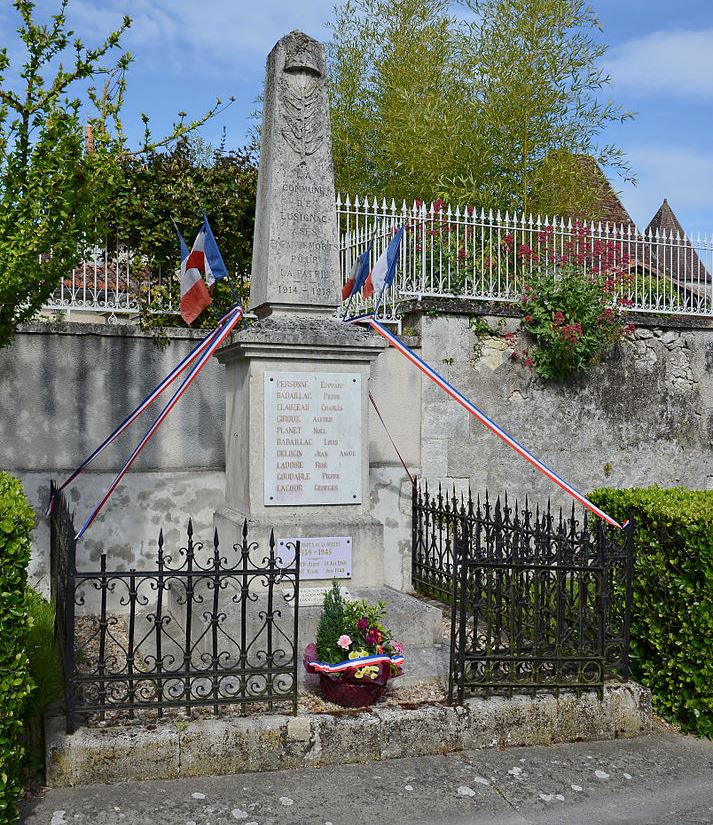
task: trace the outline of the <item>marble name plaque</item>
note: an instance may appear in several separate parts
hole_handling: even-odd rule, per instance
[[[361,373],[303,372],[277,372],[265,371],[264,376],[264,502],[266,506],[352,504],[361,503]]]
[[[312,537],[310,538],[288,538],[280,541],[279,546],[292,546],[298,539],[300,543],[300,580],[314,580],[340,578],[351,578],[352,560],[352,542],[351,537]]]
[[[300,608],[312,606],[317,606],[322,607],[325,595],[331,590],[331,587],[324,588],[318,587],[309,587],[307,588],[300,588],[299,598]],[[347,601],[351,599],[351,593],[344,587],[340,587],[340,592],[343,600]]]

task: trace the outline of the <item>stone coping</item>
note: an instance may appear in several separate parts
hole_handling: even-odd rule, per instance
[[[111,323],[101,323],[78,321],[64,321],[60,322],[49,320],[47,321],[34,321],[22,324],[18,328],[18,333],[31,334],[51,334],[60,335],[141,338],[155,339],[157,345],[162,346],[165,338],[172,339],[179,339],[200,340],[210,333],[211,329],[195,329],[183,327],[167,327],[150,330],[141,329],[137,324],[121,322]]]
[[[479,748],[524,746],[633,737],[650,733],[652,724],[650,691],[630,681],[606,685],[602,701],[591,691],[580,696],[543,694],[532,697],[468,699],[463,706],[452,707],[442,704],[374,708],[335,713],[211,718],[185,722],[163,722],[142,727],[82,728],[67,736],[62,716],[49,717],[45,725],[47,784],[53,787],[215,775],[353,763],[446,753]]]
[[[424,298],[404,300],[401,304],[402,318],[406,321],[411,317],[429,314],[481,316],[490,316],[510,318],[518,318],[522,315],[518,305],[497,301],[483,301],[470,299],[423,297]],[[638,327],[669,329],[713,329],[713,317],[676,314],[652,314],[632,311],[626,313],[626,319]]]

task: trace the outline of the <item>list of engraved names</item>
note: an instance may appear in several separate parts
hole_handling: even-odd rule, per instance
[[[361,375],[357,373],[264,372],[264,505],[356,504],[361,502]]]

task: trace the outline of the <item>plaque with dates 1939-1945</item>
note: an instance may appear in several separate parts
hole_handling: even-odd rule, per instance
[[[264,505],[320,505],[361,503],[361,377],[360,373],[294,372],[266,372],[264,377]]]

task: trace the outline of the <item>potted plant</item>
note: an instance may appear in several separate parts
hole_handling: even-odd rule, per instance
[[[386,607],[384,601],[371,606],[364,600],[346,600],[342,597],[339,585],[334,581],[331,589],[325,595],[315,643],[310,644],[305,650],[304,665],[308,672],[318,674],[324,698],[345,707],[359,707],[373,704],[381,697],[389,679],[401,675],[404,661],[403,646],[394,640],[382,623]]]

